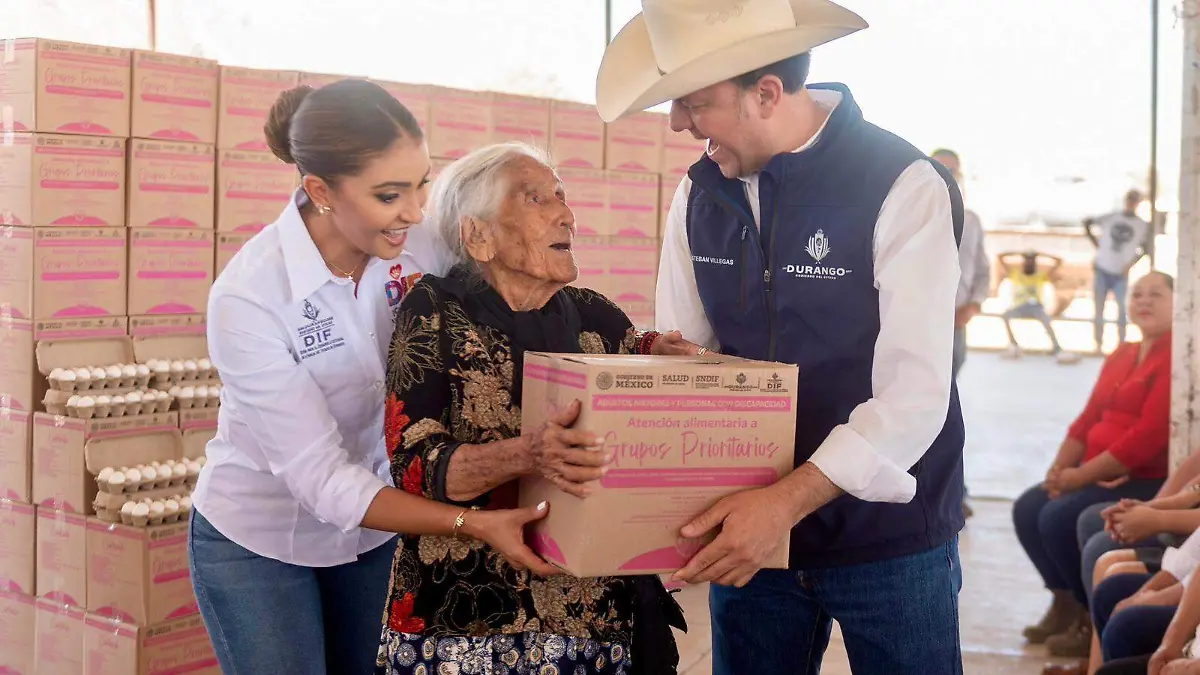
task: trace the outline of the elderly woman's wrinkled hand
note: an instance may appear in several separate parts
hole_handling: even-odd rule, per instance
[[[563,491],[581,498],[589,497],[591,490],[589,484],[599,480],[607,473],[607,468],[613,459],[612,453],[602,451],[601,439],[590,432],[571,428],[578,416],[582,406],[577,399],[565,408],[556,412],[530,437],[529,450],[531,462],[531,473],[543,476]]]
[[[709,352],[700,346],[684,339],[679,331],[670,331],[661,334],[656,338],[651,346],[651,353],[655,355],[678,356],[694,356]]]

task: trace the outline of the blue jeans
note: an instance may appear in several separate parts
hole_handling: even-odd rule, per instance
[[[710,592],[714,675],[817,675],[829,641],[833,619],[841,628],[852,671],[857,675],[962,675],[963,669],[959,637],[958,594],[962,584],[957,537],[953,541],[922,553],[867,564],[812,570],[761,570],[744,589],[712,585]]]
[[[1118,309],[1118,316],[1117,320],[1119,341],[1125,342],[1127,321],[1126,304],[1128,284],[1128,275],[1118,275],[1105,272],[1098,268],[1094,268],[1094,338],[1098,349],[1102,343],[1105,322],[1104,315],[1104,308],[1110,291],[1114,296]]]
[[[248,675],[262,673],[287,673],[291,675],[370,675],[374,672],[395,545],[394,541],[362,555],[354,562],[327,568],[302,567],[259,556],[227,539],[198,512],[194,512],[190,525],[189,554],[192,581],[202,615],[223,673],[230,675]]]
[[[1175,613],[1176,606],[1139,606],[1127,608],[1113,616],[1117,603],[1135,594],[1151,576],[1147,574],[1122,574],[1109,577],[1099,584],[1094,593],[1093,622],[1100,639],[1104,661],[1108,661],[1152,654],[1158,648]]]
[[[1013,521],[1019,541],[1042,578],[1047,590],[1070,590],[1080,604],[1086,604],[1088,600],[1081,563],[1082,552],[1077,540],[1077,523],[1082,513],[1091,506],[1126,498],[1145,500],[1152,499],[1162,485],[1162,480],[1135,479],[1114,488],[1103,488],[1094,484],[1052,500],[1040,485],[1032,487],[1016,500],[1013,506]]]

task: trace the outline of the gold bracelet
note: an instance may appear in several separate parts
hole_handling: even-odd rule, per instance
[[[453,535],[456,540],[460,539],[460,530],[465,524],[465,516],[468,512],[478,510],[478,507],[472,507],[462,511],[456,516],[453,529]]]

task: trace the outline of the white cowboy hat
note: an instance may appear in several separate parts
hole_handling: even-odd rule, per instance
[[[633,18],[607,46],[597,77],[597,110],[606,123],[688,94],[798,54],[868,27],[860,16],[828,0],[642,0],[643,11]]]

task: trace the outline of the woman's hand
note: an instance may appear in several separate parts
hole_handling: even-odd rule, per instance
[[[1164,642],[1154,653],[1149,662],[1147,670],[1147,675],[1163,675],[1170,672],[1165,668],[1170,664],[1177,661],[1183,657],[1183,650],[1181,645],[1169,645]]]
[[[1163,668],[1160,675],[1200,675],[1200,660],[1194,659],[1179,659],[1170,662]],[[1150,673],[1155,672],[1151,670]]]
[[[1151,537],[1162,531],[1159,511],[1151,507],[1143,505],[1138,505],[1118,512],[1113,515],[1112,533],[1120,543],[1129,544]]]
[[[484,542],[493,548],[515,568],[519,570],[528,570],[540,576],[552,576],[560,572],[557,568],[546,562],[527,546],[524,535],[524,526],[543,518],[548,514],[549,506],[545,501],[538,505],[519,509],[472,511],[464,515],[462,530],[464,534]]]
[[[1072,467],[1074,468],[1064,468],[1048,477],[1045,487],[1051,498],[1054,499],[1066,494],[1079,490],[1087,485],[1083,477],[1081,469]]]
[[[601,480],[613,458],[611,453],[602,452],[600,439],[590,432],[568,428],[576,421],[581,409],[581,403],[577,399],[567,407],[554,413],[529,439],[530,473],[543,476],[561,490],[583,499],[592,493],[588,483]]]
[[[669,331],[658,336],[651,345],[651,354],[656,355],[681,356],[695,356],[707,352],[701,346],[684,339],[679,331]]]

